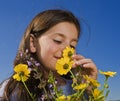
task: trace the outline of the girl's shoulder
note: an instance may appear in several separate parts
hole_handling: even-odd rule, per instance
[[[7,80],[6,80],[1,83],[0,84],[0,98],[3,96],[5,88],[9,80],[8,78]]]

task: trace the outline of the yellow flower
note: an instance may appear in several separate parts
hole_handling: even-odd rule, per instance
[[[102,74],[108,77],[112,77],[117,73],[115,72],[108,71],[106,72],[100,71],[99,70],[100,74]]]
[[[84,80],[86,80],[92,84],[94,86],[99,87],[100,85],[100,84],[97,80],[93,79],[87,75],[82,76],[86,79]]]
[[[56,68],[57,72],[61,75],[66,74],[70,71],[73,63],[73,61],[70,61],[70,59],[66,57],[66,58],[57,59],[59,60],[56,62]]]
[[[60,96],[60,97],[55,100],[57,101],[70,101],[70,96],[67,96],[64,95]]]
[[[100,90],[96,88],[97,89],[94,89],[93,93],[92,93],[94,98],[96,99],[100,94]]]
[[[70,58],[74,53],[74,49],[70,47],[66,47],[63,51],[63,57],[69,57]]]
[[[23,81],[21,80],[26,81],[30,75],[28,74],[30,74],[30,70],[29,70],[27,65],[25,64],[19,64],[15,66],[14,71],[17,73],[13,75],[13,78],[17,80],[18,81]]]
[[[79,84],[79,85],[74,87],[73,89],[77,90],[81,90],[87,88],[88,84],[84,83],[83,83]]]
[[[99,89],[95,88],[97,89],[94,89],[92,93],[94,100],[95,101],[104,101],[104,96]]]

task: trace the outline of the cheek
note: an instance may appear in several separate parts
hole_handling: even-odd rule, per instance
[[[40,60],[44,67],[46,67],[46,68],[54,70],[55,69],[55,65],[56,61],[54,57],[54,56],[56,52],[56,48],[53,47],[52,49],[50,46],[48,46],[44,48],[46,50],[41,50],[41,53]]]
[[[49,46],[45,46],[41,48],[41,55],[42,57],[46,57],[49,53],[51,51]]]
[[[46,60],[51,61],[49,60],[53,58],[51,57],[53,57],[56,50],[57,49],[52,46],[48,45],[46,46],[45,47],[41,49],[41,53],[39,54],[41,54],[41,58],[42,60]]]
[[[37,56],[38,54],[39,60],[41,63],[42,64],[44,65],[42,66],[46,66],[44,67],[54,69],[56,61],[56,59],[54,57],[59,49],[59,46],[50,41],[48,43],[48,39],[47,41],[41,41],[39,45],[40,48],[37,50],[39,50]]]

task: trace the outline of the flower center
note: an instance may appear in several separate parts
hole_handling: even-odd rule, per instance
[[[68,52],[68,57],[71,57],[73,55],[71,51]]]
[[[63,66],[64,69],[68,69],[69,67],[69,66],[66,62]]]
[[[22,71],[20,72],[19,73],[20,78],[22,76],[24,76],[24,72]]]

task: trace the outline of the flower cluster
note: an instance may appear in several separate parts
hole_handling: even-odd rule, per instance
[[[40,64],[38,63],[26,54],[27,52],[26,53],[22,53],[22,56],[26,56],[27,58],[27,64],[21,63],[17,65],[16,65],[14,69],[15,73],[13,76],[14,79],[19,82],[21,81],[25,87],[30,96],[33,101],[37,101],[36,99],[36,95],[31,93],[28,88],[26,84],[26,82],[30,77],[31,71],[33,71],[35,72],[33,76],[35,79],[39,79],[40,80],[40,84],[38,86],[39,89],[43,89],[44,92],[41,98],[42,101],[46,100],[47,99],[52,99],[52,101],[105,101],[108,95],[110,90],[109,91],[108,79],[109,77],[113,77],[116,73],[117,72],[112,72],[110,71],[106,72],[100,71],[99,73],[105,76],[105,78],[103,86],[96,80],[91,78],[87,75],[84,75],[81,73],[82,71],[81,67],[77,67],[77,71],[75,74],[72,70],[72,66],[74,62],[71,57],[74,53],[74,49],[69,47],[67,47],[63,50],[63,54],[62,58],[58,59],[58,60],[56,63],[56,67],[57,73],[61,75],[65,75],[69,72],[71,75],[72,81],[72,85],[71,85],[75,93],[72,94],[67,96],[62,93],[62,90],[58,90],[58,88],[56,85],[57,82],[55,77],[54,76],[52,71],[50,71],[49,76],[47,80],[42,79],[42,71],[39,71],[38,67]],[[46,85],[48,84],[50,89],[52,89],[47,92]]]
[[[33,101],[36,101],[36,95],[31,93],[26,84],[26,82],[30,77],[33,70],[35,72],[34,77],[36,79],[37,79],[36,75],[39,75],[39,78],[41,77],[39,74],[38,69],[38,68],[40,64],[31,57],[28,53],[29,53],[27,49],[25,52],[20,51],[18,54],[19,59],[20,58],[19,62],[20,60],[20,63],[14,67],[14,72],[15,72],[13,76],[13,80],[14,79],[19,82],[22,82],[25,88]]]
[[[67,74],[69,71],[71,74],[71,75],[73,82],[71,86],[72,86],[73,90],[75,90],[75,93],[71,95],[65,96],[66,95],[62,95],[57,98],[57,101],[105,101],[108,95],[110,90],[109,89],[108,82],[107,82],[109,77],[112,77],[117,73],[115,72],[108,71],[108,72],[99,71],[99,73],[104,75],[105,76],[105,80],[103,86],[96,80],[91,78],[87,75],[83,75],[81,74],[82,70],[81,67],[77,67],[78,69],[77,73],[73,73],[71,68],[73,63],[74,63],[72,59],[71,58],[74,53],[74,49],[69,47],[65,47],[67,48],[63,51],[63,57],[57,61],[56,65],[56,69],[57,71],[60,75]],[[101,86],[101,90],[100,88]],[[87,97],[86,95],[87,93]]]

